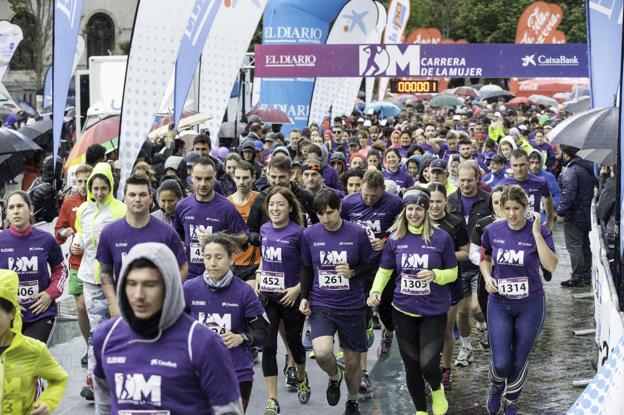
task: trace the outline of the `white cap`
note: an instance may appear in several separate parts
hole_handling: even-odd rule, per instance
[[[359,123],[363,123],[365,120],[362,118],[358,118],[357,121]]]
[[[459,115],[454,115],[452,119],[455,121],[461,121],[461,116]]]
[[[369,108],[366,113],[368,115],[373,115],[375,112],[373,108]]]
[[[386,119],[382,119],[379,123],[380,127],[381,125],[382,127],[387,125],[387,121]]]
[[[372,124],[371,120],[365,120],[363,124],[364,127],[371,127],[372,125]]]
[[[494,114],[495,118],[496,117],[502,118],[502,114],[498,111],[497,110]]]

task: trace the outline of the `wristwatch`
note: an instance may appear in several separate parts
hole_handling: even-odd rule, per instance
[[[245,346],[250,346],[251,344],[251,342],[248,336],[244,333],[240,333],[240,335],[243,339],[243,341],[242,345]]]

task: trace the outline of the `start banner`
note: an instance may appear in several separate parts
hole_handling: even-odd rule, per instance
[[[453,78],[476,77],[496,78],[519,77],[588,77],[587,44],[464,44],[426,45],[404,44],[334,44],[326,45],[300,44],[298,45],[255,45],[256,75],[264,78],[287,77],[441,77]]]

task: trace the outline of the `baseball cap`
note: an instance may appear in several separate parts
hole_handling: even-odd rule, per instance
[[[505,163],[505,159],[502,155],[496,154],[491,158],[491,162],[503,164]]]
[[[302,164],[303,171],[310,170],[314,170],[318,172],[320,175],[321,169],[321,165],[319,161],[312,159],[308,159]]]
[[[360,146],[360,145],[359,141],[357,137],[351,137],[348,142],[348,145],[351,146],[351,145]]]
[[[431,162],[430,167],[430,171],[445,171],[447,167],[447,162],[442,159],[435,159]]]

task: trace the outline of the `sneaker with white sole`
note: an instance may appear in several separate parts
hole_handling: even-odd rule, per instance
[[[360,398],[363,399],[371,398],[374,389],[372,386],[368,373],[364,372],[362,376],[362,377],[359,389]]]
[[[377,350],[377,356],[379,361],[383,361],[387,360],[390,356],[392,348],[393,335],[387,336],[388,331],[384,328],[382,330],[380,343]]]
[[[472,349],[469,349],[463,346],[462,346],[454,365],[458,366],[467,367],[469,364],[474,362],[474,359],[472,353]]]

